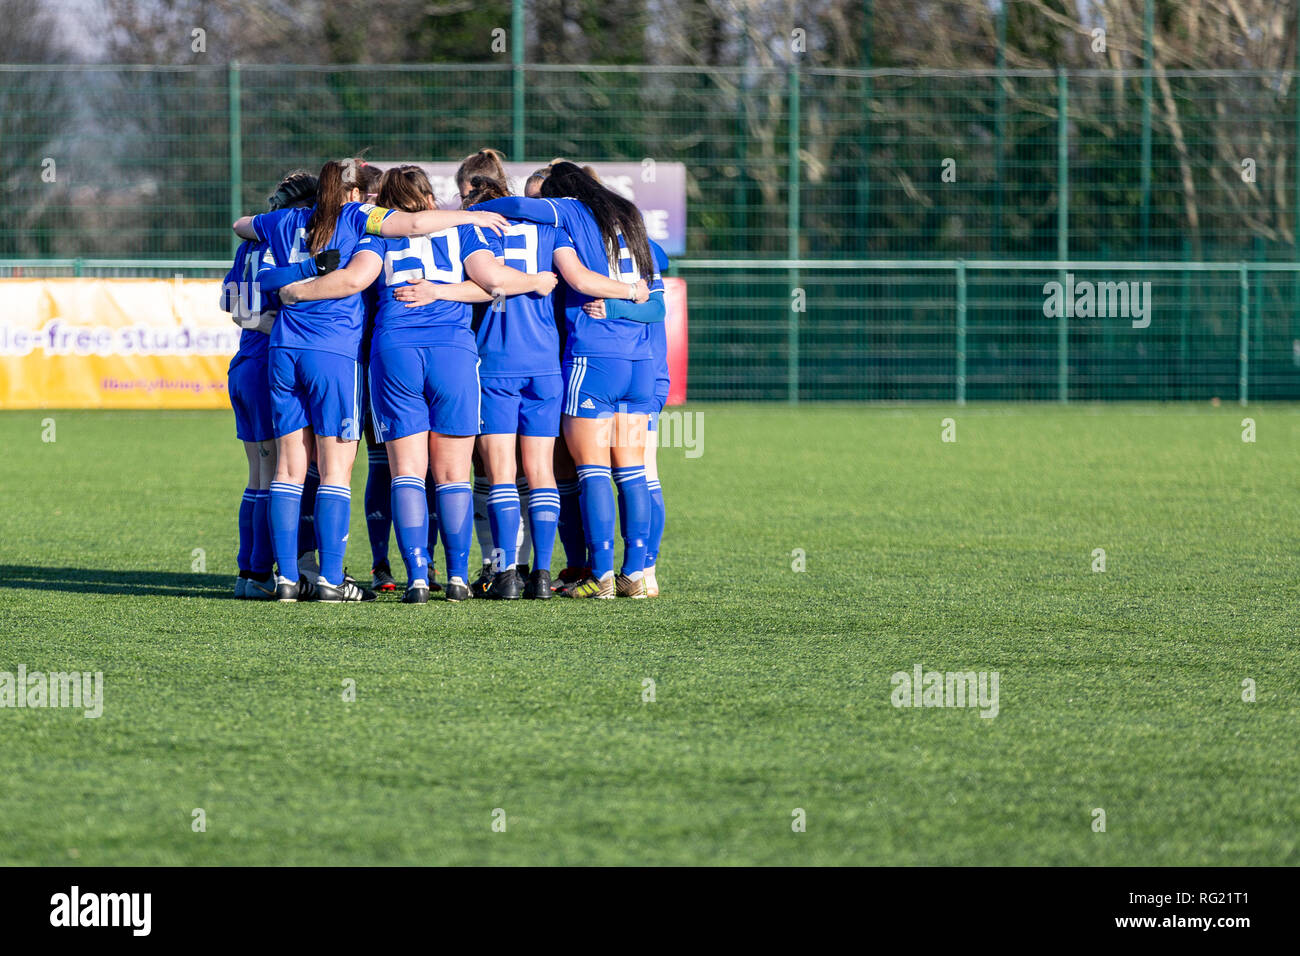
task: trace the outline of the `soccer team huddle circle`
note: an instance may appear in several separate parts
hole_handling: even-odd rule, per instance
[[[524,196],[511,196],[501,154],[486,148],[464,159],[456,175],[462,208],[439,210],[427,175],[415,165],[379,169],[357,158],[327,162],[316,177],[301,169],[287,174],[268,199],[268,212],[239,219],[232,228],[243,241],[222,287],[222,306],[244,330],[229,370],[229,395],[250,471],[239,514],[238,599],[359,603],[399,589],[387,558],[391,530],[406,569],[403,603],[423,604],[440,591],[446,600],[653,597],[660,593],[655,570],[666,514],[656,465],[656,429],[669,389],[663,272],[669,263],[634,204],[601,184],[593,169],[557,159],[528,178]],[[369,454],[364,508],[373,560],[369,587],[345,572],[353,462],[363,434]],[[438,583],[434,550],[441,534],[447,583]],[[564,548],[565,568],[552,580],[552,559],[557,537]],[[477,533],[481,573],[470,581],[470,553]],[[622,566],[615,572],[615,536],[623,538]]]

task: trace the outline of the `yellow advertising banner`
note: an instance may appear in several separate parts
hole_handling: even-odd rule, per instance
[[[136,278],[50,278],[42,279],[0,279],[0,409],[79,408],[134,409],[227,408],[226,369],[237,348],[241,330],[219,306],[222,281]]]
[[[226,371],[243,331],[219,306],[222,281],[214,279],[98,278],[0,279],[0,409],[91,408],[116,409],[229,409]],[[683,279],[665,279],[672,388],[668,405],[685,402],[687,362],[686,293]]]

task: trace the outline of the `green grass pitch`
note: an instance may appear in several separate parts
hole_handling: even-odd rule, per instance
[[[1300,410],[1294,407],[776,407],[703,405],[703,454],[663,449],[661,471],[670,513],[657,600],[401,606],[270,605],[229,600],[244,463],[229,414],[34,412],[0,414],[0,671],[103,671],[104,715],[94,720],[70,710],[0,709],[0,864],[1293,864],[1300,862],[1298,570]],[[894,708],[890,675],[914,668],[999,672],[999,715],[986,720],[973,708]],[[349,566],[369,568],[357,466]],[[957,442],[941,442],[941,420],[955,418]],[[1243,443],[1241,419],[1254,418],[1258,441]],[[792,830],[795,808],[806,811],[806,833]],[[44,418],[55,419],[55,442],[42,441]],[[206,833],[192,830],[194,809],[206,812]],[[193,571],[194,548],[205,549],[206,570]],[[356,681],[356,702],[343,701],[344,680]],[[806,552],[806,571],[792,570],[795,548]],[[1096,548],[1105,549],[1106,571],[1092,571]]]

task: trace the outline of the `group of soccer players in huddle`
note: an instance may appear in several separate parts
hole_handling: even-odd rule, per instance
[[[351,602],[398,590],[387,557],[391,527],[406,568],[405,603],[424,603],[438,590],[451,602],[468,599],[653,597],[659,595],[655,566],[664,527],[664,505],[655,462],[657,420],[669,387],[661,272],[668,262],[633,203],[601,185],[594,171],[560,159],[529,176],[523,197],[510,195],[501,153],[484,149],[467,158],[456,173],[462,209],[438,210],[427,175],[416,165],[381,170],[358,159],[326,162],[317,178],[302,170],[288,174],[269,198],[269,212],[242,218],[232,228],[243,241],[223,286],[222,305],[244,329],[229,371],[229,395],[250,471],[239,514],[238,597],[253,600]],[[355,453],[363,431],[369,448],[365,506],[373,563],[369,588],[344,571]],[[470,582],[470,551],[476,530],[483,560],[479,577]],[[436,581],[434,550],[441,532],[447,584]],[[554,582],[550,571],[558,534],[567,564]],[[621,569],[615,573],[615,536],[620,527],[624,545]]]

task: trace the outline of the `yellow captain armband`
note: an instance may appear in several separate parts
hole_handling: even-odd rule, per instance
[[[393,210],[384,207],[372,206],[367,213],[365,230],[368,234],[377,235],[381,235],[380,229],[383,222]]]

